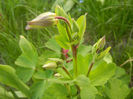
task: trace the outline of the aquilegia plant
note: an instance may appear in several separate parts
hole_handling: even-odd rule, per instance
[[[12,66],[6,65],[0,65],[0,82],[2,86],[9,86],[9,92],[5,91],[5,87],[0,87],[6,94],[0,92],[3,96],[1,94],[2,99],[24,98],[33,99],[124,99],[129,98],[130,89],[128,88],[129,78],[123,69],[118,67],[113,61],[109,51],[112,48],[110,47],[105,48],[106,41],[104,36],[96,42],[93,46],[89,45],[90,46],[82,44],[84,34],[86,27],[86,14],[81,16],[76,20],[69,15],[65,13],[61,7],[57,6],[55,10],[55,13],[47,12],[40,15],[31,21],[28,21],[26,28],[26,30],[34,29],[39,28],[46,28],[50,26],[57,26],[58,31],[59,33],[53,36],[45,45],[47,47],[41,55],[38,55],[36,49],[24,36],[20,36],[20,40],[19,45],[22,52],[21,54],[15,62],[16,66],[14,69]]]

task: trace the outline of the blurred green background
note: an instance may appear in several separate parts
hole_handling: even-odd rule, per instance
[[[113,57],[113,60],[119,65],[131,58],[133,58],[133,0],[0,0],[0,63],[14,65],[14,62],[16,59],[20,54],[21,53],[19,47],[18,48],[19,35],[23,35],[37,47],[39,54],[43,53],[43,52],[45,48],[45,43],[51,36],[57,32],[55,28],[49,28],[41,30],[33,30],[27,31],[25,30],[26,22],[32,19],[39,14],[48,11],[54,11],[55,6],[58,5],[62,6],[66,12],[71,14],[73,16],[72,17],[76,18],[85,13],[87,13],[87,27],[85,35],[85,39],[84,43],[89,44],[93,44],[101,37],[105,35],[106,37],[107,42],[107,46],[111,46],[112,48],[111,53]],[[132,69],[132,62],[130,62],[123,67],[125,67],[127,71]]]

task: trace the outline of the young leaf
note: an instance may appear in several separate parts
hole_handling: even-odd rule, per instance
[[[100,59],[106,56],[110,50],[112,48],[110,47],[107,48],[103,51],[101,52],[97,59]]]
[[[115,72],[116,66],[114,63],[109,63],[108,65],[105,61],[101,61],[90,73],[89,77],[91,82],[94,86],[99,86],[103,85],[113,76]]]
[[[77,33],[79,32],[79,27],[77,23],[73,18],[72,21],[72,32]]]
[[[6,65],[0,65],[0,82],[6,85],[10,86],[19,90],[25,94],[27,96],[29,96],[29,87],[21,81],[18,77],[15,72],[15,69],[10,66]]]
[[[83,39],[81,38],[83,38],[86,27],[86,14],[81,16],[80,16],[77,21],[77,23],[79,27],[79,33],[78,34],[81,40]]]
[[[71,10],[75,3],[73,0],[67,0],[67,2],[65,3],[63,7],[67,13],[70,9]]]
[[[83,75],[79,76],[76,80],[76,82],[79,86],[81,90],[80,95],[81,93],[81,99],[95,99],[96,94],[98,93],[96,88],[95,87],[91,85],[89,78],[88,78]]]
[[[108,54],[102,59],[108,63],[112,63],[113,62],[112,55],[111,57],[110,53],[106,53]]]
[[[56,6],[55,11],[55,12],[57,16],[62,16],[68,19],[68,16],[63,9],[64,8],[59,7],[61,6]]]

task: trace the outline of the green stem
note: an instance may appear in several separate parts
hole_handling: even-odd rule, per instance
[[[90,65],[86,76],[88,77],[91,70],[93,66],[94,62],[93,61]]]
[[[80,89],[78,85],[75,85],[77,89],[77,99],[81,99],[80,93]]]
[[[63,66],[62,68],[71,79],[73,79],[73,78],[66,68]]]
[[[65,84],[66,88],[68,92],[69,98],[72,99],[71,91],[70,86],[69,84]]]

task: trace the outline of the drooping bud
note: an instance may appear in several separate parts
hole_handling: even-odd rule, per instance
[[[45,69],[56,69],[57,67],[57,66],[56,62],[49,62],[43,65],[44,70]]]
[[[37,28],[42,28],[54,25],[56,25],[58,21],[59,20],[55,18],[56,14],[55,13],[47,12],[45,13],[43,13],[41,14],[31,21],[27,22],[26,30]]]

